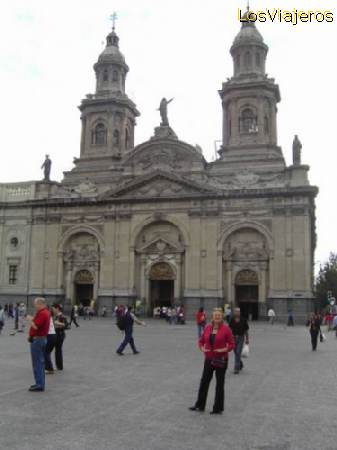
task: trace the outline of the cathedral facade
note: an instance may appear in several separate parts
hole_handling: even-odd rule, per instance
[[[201,305],[207,309],[228,304],[240,306],[245,315],[262,319],[271,305],[281,317],[291,309],[295,317],[307,314],[313,307],[313,268],[315,244],[315,200],[318,190],[308,182],[309,167],[301,163],[301,144],[296,136],[293,145],[293,165],[287,166],[277,140],[277,105],[280,100],[279,86],[265,72],[268,49],[254,23],[244,22],[231,47],[234,71],[219,91],[223,109],[222,143],[216,161],[206,162],[201,148],[181,141],[170,126],[167,113],[169,100],[163,99],[160,106],[161,122],[148,142],[134,146],[134,130],[139,112],[126,93],[126,77],[129,69],[119,47],[119,39],[114,29],[107,37],[106,46],[95,65],[96,90],[82,101],[80,107],[82,128],[79,158],[74,159],[74,168],[65,174],[61,183],[49,180],[50,160],[46,159],[44,181],[0,184],[0,303],[29,302],[37,295],[68,305],[80,302],[85,305],[94,299],[97,305],[109,307],[139,301],[148,315],[156,305],[183,304],[189,316]]]

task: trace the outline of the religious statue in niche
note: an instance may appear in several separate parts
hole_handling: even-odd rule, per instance
[[[46,181],[48,182],[50,181],[50,177],[51,169],[52,162],[48,154],[45,156],[45,160],[41,167],[44,171],[44,180],[42,181]]]
[[[298,135],[295,135],[293,142],[293,165],[297,165],[295,166],[301,165],[301,155],[302,145],[298,137]]]
[[[168,113],[168,104],[172,102],[173,100],[173,98],[169,100],[168,101],[165,97],[161,100],[160,104],[159,109],[161,117],[161,126],[169,126]]]

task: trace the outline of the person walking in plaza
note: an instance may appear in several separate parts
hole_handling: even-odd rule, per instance
[[[200,307],[197,313],[196,314],[196,321],[198,332],[198,338],[200,339],[204,331],[206,324],[207,321],[206,314],[203,307]]]
[[[217,308],[213,311],[211,323],[206,326],[203,333],[198,342],[200,350],[204,353],[205,357],[203,373],[201,378],[197,400],[194,406],[188,408],[192,411],[198,411],[202,412],[205,410],[209,387],[211,381],[215,372],[216,381],[215,398],[211,414],[222,414],[224,407],[224,392],[225,376],[228,365],[228,353],[233,350],[235,345],[233,336],[231,330],[224,322],[223,310]]]
[[[234,373],[237,374],[243,369],[243,364],[241,358],[242,351],[244,344],[249,344],[249,326],[247,321],[241,314],[240,308],[234,308],[234,313],[229,325],[232,331],[235,341],[235,350],[234,348],[235,360]]]
[[[36,312],[34,317],[27,315],[27,320],[30,326],[28,339],[30,343],[31,354],[33,371],[35,380],[35,384],[30,387],[28,391],[35,392],[40,392],[45,390],[45,350],[50,322],[50,314],[46,306],[46,302],[44,298],[36,298],[34,301],[34,307]]]
[[[66,336],[65,331],[67,320],[63,314],[61,305],[54,303],[52,308],[53,312],[54,320],[54,324],[56,333],[55,352],[55,362],[57,370],[62,371],[63,369],[63,348],[62,350],[64,340]]]
[[[24,304],[25,303],[20,303],[18,307],[18,332],[23,332],[24,330],[25,323],[26,307]]]
[[[316,351],[317,349],[318,338],[321,334],[320,321],[318,314],[316,314],[312,313],[310,318],[308,322],[309,330],[311,338],[312,351]]]
[[[2,332],[5,322],[5,313],[3,308],[0,304],[0,334],[1,336]]]
[[[124,355],[123,350],[124,352],[125,347],[129,344],[134,354],[138,354],[139,352],[136,347],[133,336],[133,326],[135,322],[139,325],[146,326],[145,322],[141,321],[134,315],[132,306],[128,306],[126,313],[122,316],[123,320],[123,326],[125,334],[124,339],[118,348],[116,352],[120,356]]]
[[[287,326],[294,326],[294,320],[292,310],[288,310],[288,317]]]
[[[69,326],[71,326],[71,325],[73,321],[77,329],[79,326],[79,325],[77,321],[78,315],[78,309],[77,305],[73,305],[71,311]]]
[[[275,312],[273,308],[269,308],[268,312],[268,316],[269,322],[272,326],[274,324],[276,317],[276,316]]]
[[[55,347],[56,341],[56,334],[53,317],[53,314],[51,314],[50,318],[49,331],[48,329],[47,341],[45,351],[45,372],[48,374],[52,374],[54,373],[54,369],[53,364],[51,358],[51,354]]]

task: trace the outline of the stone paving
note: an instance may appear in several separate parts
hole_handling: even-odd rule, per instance
[[[337,450],[337,360],[336,355],[337,341],[333,333],[329,333],[327,342],[320,345],[316,354],[310,350],[308,330],[304,327],[285,328],[281,325],[253,324],[251,332],[251,354],[242,373],[238,377],[232,373],[233,362],[232,358],[226,382],[226,400],[225,413],[221,416],[189,412],[187,407],[194,403],[202,366],[202,355],[195,347],[196,330],[193,324],[182,326],[170,326],[163,322],[150,320],[146,328],[136,327],[135,338],[141,354],[134,357],[128,350],[125,357],[115,355],[115,349],[121,338],[121,333],[110,319],[97,319],[90,322],[81,322],[81,328],[69,330],[64,346],[65,358],[65,372],[48,376],[46,393],[30,393],[26,390],[32,382],[29,349],[24,335],[9,336],[11,322],[6,323],[4,335],[0,336],[0,449],[41,450],[76,449],[165,450],[169,449],[186,450],[212,449],[247,450],[285,450],[310,449]],[[209,393],[208,410],[213,406],[214,382]]]

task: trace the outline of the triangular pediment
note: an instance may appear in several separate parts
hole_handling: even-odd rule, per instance
[[[181,253],[184,251],[184,247],[181,245],[177,245],[162,237],[160,237],[153,240],[149,243],[137,249],[138,254],[139,253],[158,254],[177,253]]]
[[[115,190],[111,190],[105,193],[104,199],[111,198],[137,198],[141,199],[146,198],[173,198],[171,197],[201,196],[209,194],[216,191],[214,189],[179,176],[175,174],[161,171],[157,171],[153,173],[143,176],[139,176],[130,181],[118,186]]]

